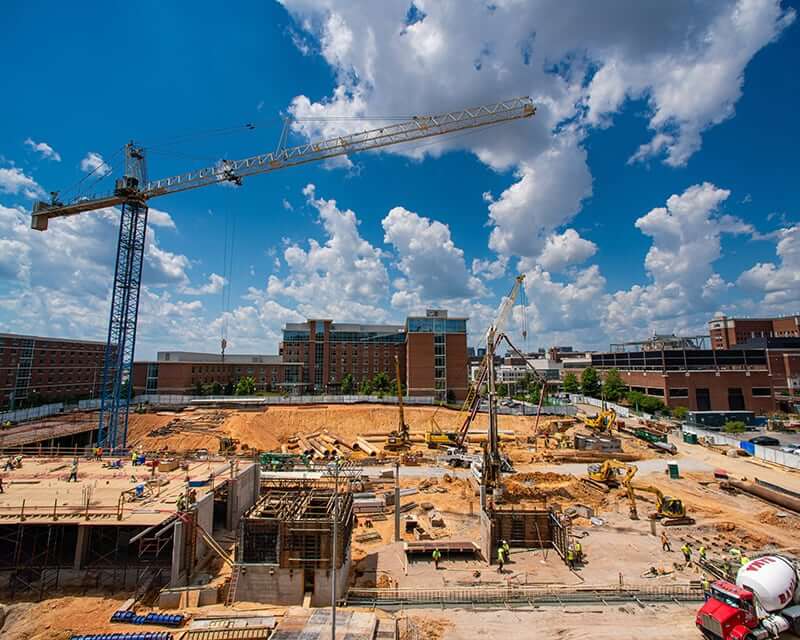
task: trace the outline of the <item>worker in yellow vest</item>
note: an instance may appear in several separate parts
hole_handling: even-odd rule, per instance
[[[432,558],[434,562],[435,568],[437,571],[439,567],[439,561],[441,557],[441,553],[439,549],[435,548],[432,553]]]

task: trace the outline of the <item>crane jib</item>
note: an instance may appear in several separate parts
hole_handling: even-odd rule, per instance
[[[536,110],[530,97],[521,97],[484,106],[427,116],[418,116],[407,121],[378,128],[306,143],[234,161],[222,161],[212,166],[149,182],[139,191],[137,200],[143,200],[225,182],[240,182],[242,178],[358,152],[370,150],[450,133],[533,116]],[[49,203],[37,202],[32,213],[32,228],[45,231],[49,219],[73,215],[124,203],[130,198],[123,194],[115,193],[95,198],[86,198],[67,204],[54,201]]]

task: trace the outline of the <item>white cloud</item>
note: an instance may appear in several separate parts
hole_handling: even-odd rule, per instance
[[[198,287],[185,286],[180,289],[181,292],[190,295],[206,295],[215,294],[221,292],[227,281],[223,276],[215,273],[211,273],[208,279],[208,282]]]
[[[9,168],[0,168],[0,192],[12,195],[22,195],[28,199],[45,198],[45,191],[34,179],[28,176],[21,170],[15,167]]]
[[[653,282],[645,285],[635,285],[628,290],[617,291],[608,305],[605,321],[608,332],[613,336],[620,337],[653,332],[701,332],[709,316],[717,307],[730,286],[714,269],[714,264],[721,256],[721,234],[750,234],[754,229],[731,215],[719,215],[720,206],[730,197],[730,192],[707,182],[689,187],[682,194],[669,196],[664,207],[655,208],[636,221],[636,227],[653,239],[645,259],[645,266]]]
[[[159,227],[173,229],[177,228],[174,221],[169,213],[153,208],[148,208],[148,224]]]
[[[101,177],[111,173],[112,169],[104,160],[101,154],[94,152],[88,152],[86,156],[81,160],[80,167],[82,171]]]
[[[762,294],[761,306],[778,313],[798,313],[800,305],[800,224],[780,229],[776,246],[777,262],[758,263],[740,275],[736,283],[745,290]]]
[[[35,151],[40,154],[42,158],[60,162],[61,158],[60,154],[53,149],[50,145],[45,142],[41,142],[37,143],[29,137],[24,141],[24,144],[28,145]]]
[[[470,275],[464,260],[464,253],[452,240],[449,227],[441,222],[424,217],[399,206],[391,209],[382,222],[385,242],[393,245],[399,257],[397,267],[405,275],[407,291],[392,301],[395,306],[408,306],[409,301],[415,300],[415,306],[422,302],[470,297],[474,295],[482,296],[488,294],[479,279]]]
[[[472,264],[472,272],[474,276],[482,277],[486,280],[495,280],[504,276],[508,265],[508,257],[502,256],[494,260],[487,260],[473,259]]]
[[[571,265],[579,264],[584,262],[595,254],[597,250],[597,246],[594,242],[584,239],[574,229],[568,228],[561,234],[554,233],[548,237],[537,261],[545,270],[559,272]]]
[[[360,235],[358,229],[359,222],[353,210],[339,210],[336,201],[316,197],[316,187],[310,183],[302,190],[308,202],[317,212],[327,238],[323,245],[313,238],[308,240],[308,250],[295,243],[288,243],[282,254],[289,273],[283,278],[273,275],[268,278],[267,291],[271,296],[283,296],[293,300],[311,314],[314,309],[330,317],[358,319],[360,309],[370,317],[386,316],[376,307],[385,297],[389,280],[380,249],[373,246]]]

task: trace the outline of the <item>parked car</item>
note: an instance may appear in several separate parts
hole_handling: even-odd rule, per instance
[[[783,446],[778,449],[782,452],[789,453],[798,453],[798,449],[800,449],[800,445],[788,444],[790,445]]]
[[[776,438],[769,436],[755,436],[757,437],[750,438],[749,441],[751,443],[762,446],[779,446],[781,445],[780,441]]]

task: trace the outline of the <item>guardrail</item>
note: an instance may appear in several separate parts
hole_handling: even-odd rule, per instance
[[[432,606],[495,605],[517,604],[540,605],[589,604],[610,605],[625,602],[696,602],[704,600],[703,589],[687,585],[658,587],[624,587],[594,588],[590,587],[574,589],[530,587],[469,587],[449,589],[349,589],[344,604],[348,606],[370,606],[378,608],[387,608]]]

